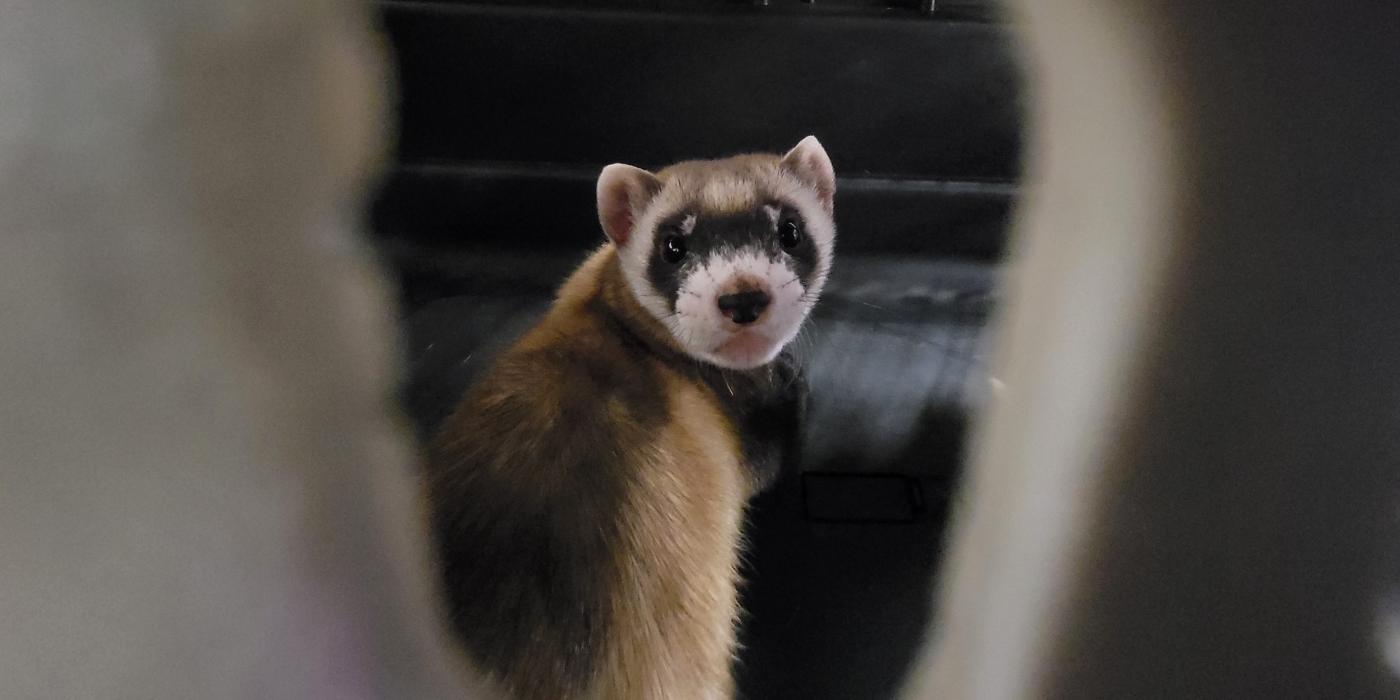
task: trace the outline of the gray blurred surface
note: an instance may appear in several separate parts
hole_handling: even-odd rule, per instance
[[[1279,2],[1187,3],[1070,0],[1018,3],[1035,69],[1032,186],[1023,215],[997,365],[1011,387],[985,414],[947,562],[934,647],[916,697],[1002,698],[1400,698],[1394,604],[1400,581],[1400,439],[1395,408],[1400,391],[1400,195],[1400,50],[1400,4]]]
[[[390,300],[347,218],[380,142],[383,65],[372,47],[365,10],[351,3],[197,0],[178,2],[0,2],[0,656],[0,697],[17,700],[60,698],[462,698],[440,646],[416,524],[407,445],[391,423]]]

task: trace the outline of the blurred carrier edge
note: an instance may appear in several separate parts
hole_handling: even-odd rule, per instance
[[[371,208],[371,225],[378,249],[401,284],[408,363],[404,402],[420,433],[430,431],[492,354],[535,320],[564,276],[602,239],[594,209],[594,183],[599,168],[613,161],[655,168],[677,160],[786,149],[810,133],[822,140],[838,169],[838,255],[832,281],[798,349],[807,365],[812,397],[799,464],[752,508],[739,679],[741,698],[884,698],[892,695],[924,635],[948,494],[956,483],[967,416],[988,380],[984,371],[985,329],[1020,173],[1022,92],[1010,34],[987,3],[890,4],[854,1],[742,3],[705,0],[549,4],[519,0],[508,2],[380,2],[379,7],[398,71],[398,153]]]

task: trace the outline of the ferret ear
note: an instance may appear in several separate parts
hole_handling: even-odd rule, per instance
[[[624,164],[610,164],[603,169],[597,182],[597,206],[600,223],[607,237],[617,246],[623,247],[630,238],[638,217],[650,201],[661,190],[661,183],[655,175],[645,170]]]
[[[834,209],[835,177],[833,166],[825,150],[816,137],[808,135],[782,158],[781,166],[815,189],[821,202],[828,214],[832,213]]]

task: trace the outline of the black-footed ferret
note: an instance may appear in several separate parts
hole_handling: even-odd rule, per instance
[[[809,136],[784,156],[756,155],[680,163],[654,173],[618,163],[604,168],[597,183],[598,213],[608,240],[564,283],[550,312],[475,384],[429,446],[428,487],[435,541],[451,625],[474,665],[523,698],[725,698],[733,695],[730,667],[735,645],[737,565],[744,505],[775,473],[784,441],[794,434],[794,374],[788,363],[773,361],[796,335],[822,289],[833,259],[835,173],[819,141]]]

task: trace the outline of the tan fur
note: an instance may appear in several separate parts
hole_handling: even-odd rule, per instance
[[[749,210],[758,205],[760,196],[788,191],[797,185],[780,169],[780,157],[767,154],[752,154],[717,160],[686,161],[668,167],[658,172],[657,177],[664,184],[659,200],[651,205],[665,211],[674,209],[665,205],[671,202],[690,204],[704,214],[721,215]]]
[[[674,375],[669,378],[671,420],[638,464],[638,486],[628,498],[626,518],[633,536],[629,550],[620,552],[622,577],[616,598],[620,633],[605,660],[594,698],[729,698],[733,691],[729,668],[734,649],[738,545],[746,487],[736,457],[739,449],[719,410],[703,391]]]
[[[544,320],[501,357],[499,367],[561,349],[582,349],[612,366],[628,363],[629,376],[655,384],[666,413],[646,443],[629,446],[618,455],[628,479],[619,506],[620,544],[612,553],[616,579],[608,587],[612,592],[610,629],[589,689],[581,697],[607,699],[729,698],[734,693],[730,670],[735,644],[737,564],[744,504],[753,489],[743,465],[737,432],[710,389],[657,355],[628,356],[615,330],[606,326],[601,308],[620,317],[649,344],[673,352],[677,349],[667,333],[636,301],[623,281],[615,247],[606,243],[562,285],[556,303]],[[549,367],[541,366],[524,387],[486,381],[446,423],[435,448],[439,469],[450,473],[451,453],[493,427],[493,408],[507,391],[530,399],[533,414],[525,420],[544,428],[561,418],[558,407],[572,388]],[[523,485],[522,498],[557,493],[563,477],[501,461],[496,467],[517,470],[507,478]],[[634,426],[637,419],[622,400],[599,398],[608,423]],[[528,697],[547,697],[547,691],[531,683],[529,667],[506,673],[505,684],[518,689],[534,686]]]

